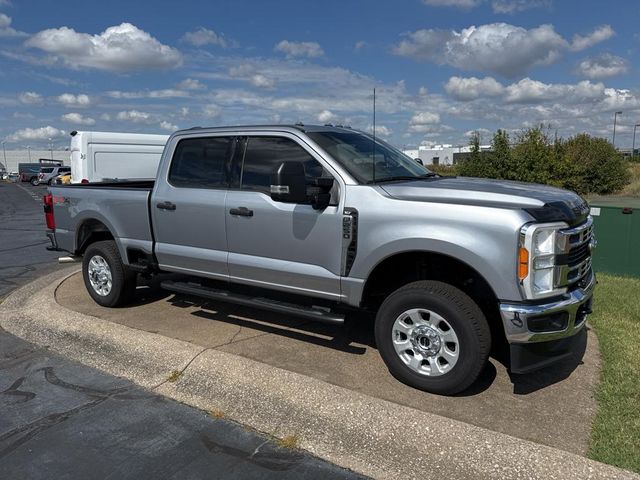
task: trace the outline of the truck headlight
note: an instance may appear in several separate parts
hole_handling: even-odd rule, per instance
[[[558,295],[566,292],[566,287],[557,285],[556,273],[556,256],[559,251],[558,244],[558,232],[568,227],[566,223],[554,223],[550,224],[530,224],[523,227],[520,234],[520,248],[519,255],[518,276],[524,291],[526,298],[531,299],[543,298]]]

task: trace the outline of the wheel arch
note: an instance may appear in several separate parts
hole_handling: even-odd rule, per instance
[[[409,283],[420,280],[435,280],[444,282],[458,288],[468,295],[480,307],[490,326],[492,336],[496,345],[506,344],[506,340],[502,321],[500,317],[498,296],[486,278],[475,268],[464,261],[446,254],[425,250],[410,250],[392,254],[379,261],[371,271],[366,280],[362,292],[361,305],[368,309],[376,310],[390,293]]]

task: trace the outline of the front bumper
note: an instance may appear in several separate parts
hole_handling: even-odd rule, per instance
[[[510,345],[511,353],[511,372],[516,373],[522,373],[543,367],[567,357],[576,348],[576,337],[584,328],[588,314],[592,312],[593,292],[596,282],[593,273],[590,281],[585,288],[578,288],[565,295],[561,300],[552,303],[531,305],[511,303],[500,303],[500,310],[506,338]]]

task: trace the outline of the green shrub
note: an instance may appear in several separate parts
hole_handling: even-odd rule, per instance
[[[525,130],[518,135],[515,142],[511,144],[509,134],[499,129],[493,137],[491,152],[479,152],[479,140],[477,136],[471,138],[472,154],[457,167],[458,175],[513,180],[547,184],[570,189],[582,194],[594,193],[601,194],[613,193],[622,189],[630,182],[629,164],[616,151],[608,140],[584,134],[580,134],[566,140],[558,139],[552,141],[542,126]]]

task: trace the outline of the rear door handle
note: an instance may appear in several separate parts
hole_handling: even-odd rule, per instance
[[[158,209],[169,210],[176,210],[176,205],[170,202],[166,201],[166,202],[159,203],[156,205]]]
[[[237,207],[239,208],[234,208],[230,209],[230,214],[233,215],[252,217],[253,215],[253,210],[251,210],[245,207]]]

